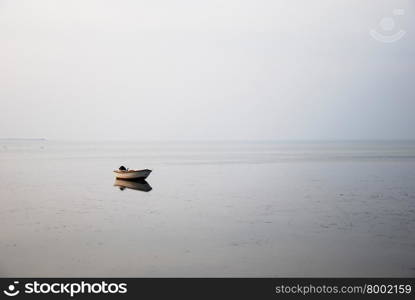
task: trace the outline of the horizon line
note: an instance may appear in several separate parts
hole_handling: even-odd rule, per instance
[[[143,140],[135,139],[73,139],[51,138],[53,139],[45,138],[15,138],[0,138],[0,141],[53,141],[60,142],[58,141],[67,142],[144,142],[191,142],[255,142],[262,143],[285,142],[415,142],[415,138],[347,138],[343,139],[335,138],[323,138],[307,139],[303,138],[281,139],[141,139]]]

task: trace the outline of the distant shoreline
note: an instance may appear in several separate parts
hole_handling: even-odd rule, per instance
[[[44,138],[0,138],[0,141],[45,141],[48,139]]]
[[[266,140],[233,140],[229,139],[217,140],[210,139],[202,140],[167,140],[147,140],[125,139],[58,139],[36,138],[0,138],[0,141],[24,141],[53,142],[86,143],[103,143],[107,142],[122,143],[184,143],[182,144],[193,143],[199,144],[208,143],[237,143],[276,144],[284,144],[288,143],[299,144],[308,144],[323,143],[327,144],[354,143],[358,144],[363,143],[415,143],[415,139],[298,139]]]

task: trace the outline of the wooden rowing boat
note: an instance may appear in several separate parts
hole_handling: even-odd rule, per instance
[[[117,179],[131,180],[136,179],[144,179],[148,177],[152,171],[148,169],[145,169],[141,170],[114,170],[115,175]]]

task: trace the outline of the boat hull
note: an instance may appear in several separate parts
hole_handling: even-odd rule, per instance
[[[125,171],[115,170],[114,172],[117,179],[131,180],[138,179],[144,179],[148,177],[150,175],[151,171],[151,170],[146,169],[144,170],[131,170]]]

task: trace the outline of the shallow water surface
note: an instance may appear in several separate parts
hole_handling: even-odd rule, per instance
[[[145,143],[26,141],[0,141],[0,276],[265,276],[415,276],[415,142],[328,142],[288,143],[209,142]],[[112,170],[122,164],[134,168],[148,168],[154,170],[144,185],[137,189],[117,186]]]

